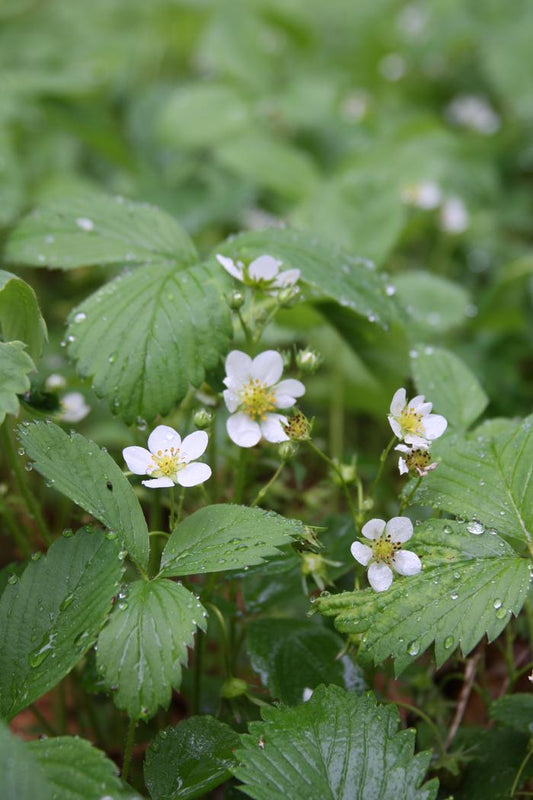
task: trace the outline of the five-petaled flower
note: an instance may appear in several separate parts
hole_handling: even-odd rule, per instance
[[[430,450],[427,446],[420,446],[416,447],[403,444],[399,444],[394,449],[404,454],[399,457],[398,466],[400,474],[406,474],[410,472],[419,477],[426,477],[430,471],[434,470],[438,466],[437,462],[432,462]]]
[[[227,422],[227,433],[235,444],[247,448],[255,445],[263,438],[270,442],[277,443],[287,441],[288,437],[282,426],[287,424],[287,417],[277,413],[275,409],[289,409],[305,392],[305,387],[300,381],[293,379],[280,380],[283,370],[283,358],[277,351],[268,350],[261,353],[253,359],[244,352],[233,350],[226,358],[226,375],[224,382],[226,389],[223,394],[226,405],[231,414]]]
[[[171,426],[159,425],[151,433],[148,440],[148,450],[138,446],[126,447],[123,451],[123,456],[130,471],[138,475],[149,475],[152,479],[143,481],[143,485],[152,488],[171,487],[177,484],[188,488],[202,483],[211,476],[211,469],[207,464],[194,461],[204,454],[208,441],[208,437],[205,431],[196,431],[187,436],[182,441],[180,436]]]
[[[392,429],[395,435],[406,443],[424,448],[428,446],[429,442],[438,438],[446,431],[447,421],[443,416],[430,413],[432,409],[432,403],[426,402],[424,395],[419,395],[407,402],[405,388],[399,388],[393,396],[388,417]]]
[[[386,591],[391,585],[393,578],[393,570],[403,576],[413,576],[421,571],[421,561],[415,553],[402,549],[402,544],[410,539],[413,533],[413,525],[408,517],[394,517],[387,522],[376,518],[370,520],[362,527],[362,535],[373,542],[371,547],[356,540],[351,546],[351,552],[354,558],[361,564],[365,566],[370,565],[368,571],[368,579],[371,586],[376,592]]]
[[[241,260],[237,261],[217,253],[216,258],[228,273],[238,280],[249,286],[276,294],[279,290],[293,286],[300,278],[300,269],[292,269],[281,271],[282,262],[267,254],[261,255],[246,265]]]

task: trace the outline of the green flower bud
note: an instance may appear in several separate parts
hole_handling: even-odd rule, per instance
[[[296,454],[298,449],[297,445],[291,441],[286,441],[281,443],[278,450],[280,458],[284,461],[288,461],[293,458]]]
[[[246,694],[248,687],[246,682],[240,678],[230,677],[224,683],[221,689],[221,696],[226,699],[232,699]]]
[[[196,428],[203,430],[210,428],[212,424],[214,417],[213,413],[207,409],[201,408],[196,410],[193,416],[193,421]]]
[[[239,310],[243,305],[245,301],[244,294],[238,290],[234,290],[229,296],[227,300],[229,306],[231,310]]]
[[[315,373],[323,360],[321,355],[315,351],[308,348],[298,351],[296,355],[296,364],[301,371],[310,374]]]

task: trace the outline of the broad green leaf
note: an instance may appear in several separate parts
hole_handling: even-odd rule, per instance
[[[0,131],[0,229],[13,223],[24,204],[24,196],[25,192],[23,167],[21,161],[17,156],[13,141],[8,133],[7,126],[3,125]],[[0,120],[2,117],[1,106],[0,108]],[[6,74],[3,70],[3,81]]]
[[[44,772],[28,750],[28,746],[11,733],[8,727],[0,719],[0,776],[3,800],[53,800],[52,787],[48,784]]]
[[[6,414],[17,415],[19,411],[19,402],[18,395],[30,390],[30,381],[28,377],[28,373],[35,370],[35,366],[31,358],[25,351],[25,345],[21,342],[14,341],[10,342],[0,342],[0,424],[4,421]]]
[[[334,686],[319,686],[308,702],[293,708],[265,707],[262,711],[263,721],[249,724],[250,734],[241,735],[242,748],[235,753],[241,764],[232,771],[245,784],[240,788],[247,795],[258,800],[278,800],[281,796],[295,800],[316,800],[324,798],[336,800],[408,798],[412,800],[435,800],[438,784],[436,780],[423,784],[431,756],[428,751],[414,756],[415,733],[412,729],[399,731],[399,716],[394,706],[378,706],[372,694],[357,696]]]
[[[460,286],[445,278],[422,271],[411,271],[395,276],[393,283],[396,289],[397,297],[403,305],[411,323],[410,327],[416,340],[419,336],[428,333],[443,332],[462,324],[467,316],[470,301],[467,292]]]
[[[132,487],[113,458],[93,442],[74,432],[69,435],[54,423],[38,421],[32,424],[23,424],[19,429],[19,438],[27,455],[34,463],[34,467],[57,489],[97,519],[122,540],[131,557],[144,569],[147,565],[149,548],[146,521]]]
[[[19,340],[26,344],[29,355],[34,359],[38,358],[41,354],[43,346],[47,340],[47,328],[40,311],[35,293],[31,286],[12,273],[0,269],[0,319],[4,341]]]
[[[215,367],[226,352],[232,332],[230,312],[218,280],[222,268],[199,264],[190,269],[183,269],[171,264],[159,264],[137,269],[127,276],[117,278],[100,289],[71,313],[68,333],[69,354],[76,359],[79,374],[92,376],[94,389],[98,395],[108,397],[113,411],[121,415],[129,425],[139,418],[150,421],[158,414],[165,414],[185,396],[191,384],[196,387],[204,381],[206,371]]]
[[[516,694],[503,696],[491,704],[490,713],[491,717],[502,724],[520,731],[529,735],[533,734],[533,695],[524,693],[518,693]]]
[[[520,793],[510,793],[519,770],[528,750],[530,737],[509,728],[494,728],[490,730],[475,728],[462,727],[461,743],[470,759],[463,774],[460,784],[453,794],[454,800],[510,800],[513,796],[520,797]],[[530,760],[522,773],[522,780],[517,789],[532,775]]]
[[[126,596],[116,605],[113,613],[98,639],[97,665],[108,687],[114,690],[114,701],[118,708],[126,711],[131,719],[148,718],[154,715],[160,706],[168,707],[173,689],[179,688],[182,674],[181,666],[187,662],[187,648],[192,647],[196,626],[205,629],[205,611],[195,596],[180,584],[166,579],[157,579],[149,582],[138,581],[129,585]]]
[[[186,264],[196,261],[196,250],[190,238],[174,219],[165,212],[153,206],[93,192],[84,196],[80,195],[51,199],[48,204],[34,211],[22,220],[9,239],[5,256],[6,263],[56,267],[65,269],[98,264],[141,264],[164,259]]]
[[[147,750],[144,766],[144,776],[147,787],[153,800],[183,800],[201,797],[232,776],[229,769],[235,762],[233,751],[239,743],[239,736],[226,724],[208,715],[188,718],[176,726],[160,731]]]
[[[400,672],[434,642],[436,663],[439,667],[459,645],[464,656],[470,652],[486,632],[489,642],[496,638],[514,615],[518,615],[527,596],[530,578],[530,559],[522,558],[502,539],[493,532],[471,527],[447,520],[432,520],[417,527],[415,536],[406,549],[412,549],[420,555],[424,568],[419,574],[408,578],[397,578],[386,592],[377,593],[370,589],[317,598],[315,606],[325,615],[335,617],[335,626],[340,632],[363,634],[363,646],[377,664],[390,656],[394,657],[396,672]]]
[[[396,317],[396,312],[391,299],[387,296],[385,281],[374,269],[371,262],[351,256],[324,240],[319,240],[314,233],[272,228],[266,230],[241,234],[222,244],[216,251],[232,257],[249,261],[266,252],[282,261],[284,269],[297,268],[301,270],[301,281],[304,286],[317,292],[321,300],[329,299],[366,318],[383,326]]]
[[[164,549],[161,564],[161,575],[174,576],[230,570],[261,563],[265,559],[278,553],[278,548],[304,532],[301,521],[285,518],[273,512],[237,505],[218,504],[205,507],[192,514],[174,529]]]
[[[302,702],[304,689],[314,689],[321,683],[334,683],[349,689],[365,690],[364,683],[348,656],[339,661],[338,657],[344,646],[343,640],[330,630],[314,622],[284,618],[254,619],[249,625],[247,633],[247,648],[253,668],[260,676],[262,684],[267,687],[273,697],[278,698],[284,703],[294,705]]]
[[[469,435],[455,438],[443,443],[440,453],[442,461],[437,469],[425,478],[416,496],[418,501],[468,519],[478,520],[486,526],[497,530],[502,536],[528,542],[533,541],[533,418],[529,417],[519,422],[508,421],[499,434],[497,427],[493,432],[486,426],[482,426]]]
[[[48,738],[29,742],[24,745],[28,761],[39,765],[47,783],[51,788],[53,796],[65,800],[94,800],[95,798],[112,797],[119,800],[124,797],[133,800],[133,794],[124,790],[124,785],[117,776],[118,772],[116,765],[107,758],[104,753],[94,747],[86,740],[76,737],[62,736],[55,738]],[[37,800],[35,796],[28,800]]]
[[[36,561],[30,561],[19,580],[6,586],[0,600],[0,715],[11,718],[57,684],[71,669],[89,647],[93,644],[111,606],[111,601],[117,590],[122,571],[118,545],[105,537],[102,531],[84,527],[72,538],[59,538],[51,547],[47,555]]]
[[[435,411],[444,415],[451,426],[461,429],[466,429],[477,419],[484,410],[488,402],[488,398],[475,376],[460,358],[447,350],[430,347],[418,347],[416,351],[412,351],[411,368],[418,392],[425,395],[428,400],[433,402]]]

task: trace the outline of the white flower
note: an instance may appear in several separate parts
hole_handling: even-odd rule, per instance
[[[420,447],[427,447],[429,442],[438,438],[444,433],[447,427],[447,420],[443,416],[430,413],[432,409],[432,403],[426,402],[424,396],[420,395],[407,402],[405,388],[400,388],[393,396],[390,407],[389,422],[395,435],[406,443]]]
[[[291,269],[280,272],[282,262],[267,254],[263,254],[255,259],[247,266],[241,261],[235,261],[218,253],[216,257],[218,261],[230,275],[249,286],[275,293],[281,289],[293,286],[298,280],[300,276],[300,269]]]
[[[364,525],[361,532],[365,537],[373,542],[371,548],[356,540],[351,546],[351,554],[359,563],[365,566],[370,565],[368,571],[368,579],[371,586],[376,592],[386,591],[391,585],[393,578],[393,569],[400,575],[411,576],[419,573],[422,565],[418,556],[413,552],[401,549],[402,544],[410,539],[413,533],[413,525],[408,517],[394,517],[387,522],[381,519],[371,519]]]
[[[242,351],[234,350],[227,355],[225,384],[227,388],[223,393],[226,405],[231,414],[227,422],[227,431],[233,442],[242,447],[251,447],[257,444],[261,438],[274,443],[285,441],[289,438],[283,429],[282,424],[287,424],[287,417],[274,412],[278,409],[286,409],[292,407],[298,398],[305,394],[305,387],[300,381],[293,379],[280,380],[283,369],[283,358],[277,351],[269,350],[260,354],[253,359]]]
[[[406,474],[411,471],[420,477],[424,477],[438,466],[437,462],[431,462],[431,455],[427,446],[409,446],[404,444],[400,444],[395,447],[395,450],[405,454],[405,456],[400,456],[398,466],[400,474]]]
[[[303,690],[302,697],[302,701],[304,702],[308,702],[312,696],[314,690],[306,686]]]
[[[497,132],[501,125],[501,121],[499,116],[484,98],[476,95],[459,95],[451,101],[446,110],[446,117],[453,123],[484,135],[492,135]]]
[[[57,389],[61,389],[66,387],[66,381],[65,377],[59,374],[53,373],[47,377],[45,383],[45,387],[46,391],[54,391]]]
[[[79,392],[69,392],[60,399],[61,410],[59,414],[59,419],[64,422],[71,423],[76,423],[82,420],[89,414],[91,407],[85,402],[85,398],[83,394]]]
[[[438,207],[442,200],[442,192],[438,184],[433,181],[425,180],[407,186],[402,190],[401,195],[403,202],[408,205],[425,210],[432,210]]]
[[[151,433],[148,440],[148,450],[138,446],[126,447],[123,451],[123,456],[130,471],[138,475],[149,475],[154,476],[151,480],[142,481],[143,485],[151,488],[170,487],[177,484],[187,488],[203,483],[211,476],[211,469],[207,464],[195,462],[205,451],[208,441],[208,437],[205,431],[194,431],[182,441],[180,436],[171,426],[159,425]]]
[[[439,219],[439,226],[445,233],[458,234],[463,232],[468,228],[469,220],[468,210],[460,197],[452,196],[443,203],[440,210]]]

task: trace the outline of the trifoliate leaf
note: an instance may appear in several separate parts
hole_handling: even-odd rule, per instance
[[[144,766],[144,774],[146,785],[153,800],[183,800],[201,797],[232,776],[229,769],[235,762],[233,751],[239,743],[239,736],[227,725],[208,715],[188,718],[176,726],[161,730],[147,750]]]
[[[463,323],[467,315],[469,303],[469,297],[466,291],[456,283],[442,277],[423,271],[414,271],[403,273],[395,277],[394,282],[397,296],[404,306],[411,323],[410,327],[416,335],[434,332],[444,332]]]
[[[230,313],[219,282],[221,268],[216,265],[197,265],[189,269],[177,268],[175,264],[162,263],[137,269],[125,277],[121,276],[101,288],[71,313],[67,339],[70,355],[76,360],[79,374],[93,377],[93,387],[97,394],[108,398],[113,412],[121,415],[128,425],[140,418],[149,421],[159,414],[165,414],[184,397],[191,385],[198,386],[204,381],[206,370],[214,368],[227,351],[232,330]]]
[[[495,701],[491,704],[490,713],[491,717],[502,724],[513,728],[529,735],[533,734],[533,695],[524,693],[519,693],[511,695],[506,695]]]
[[[418,392],[425,395],[428,400],[433,402],[435,410],[446,417],[450,425],[459,429],[466,429],[477,419],[484,410],[488,402],[488,398],[475,376],[460,358],[452,353],[443,349],[430,347],[418,347],[412,352],[411,367]]]
[[[247,262],[266,252],[284,262],[282,269],[297,268],[301,271],[301,284],[316,291],[322,300],[329,299],[383,326],[397,316],[391,300],[387,297],[385,281],[374,269],[371,262],[346,254],[325,240],[319,240],[314,233],[285,229],[271,229],[246,233],[230,239],[214,251]]]
[[[163,551],[161,575],[174,576],[231,570],[260,563],[265,559],[278,553],[278,548],[304,532],[301,521],[285,518],[275,513],[256,508],[234,505],[217,504],[205,507],[187,517],[172,533]]]
[[[94,192],[83,196],[65,196],[50,199],[48,204],[26,216],[10,236],[5,257],[7,263],[56,267],[65,269],[98,264],[142,264],[164,259],[186,264],[196,261],[196,250],[190,238],[171,216],[156,207]]]
[[[372,694],[357,696],[334,686],[319,686],[309,701],[294,708],[262,708],[263,721],[249,724],[250,734],[241,735],[242,747],[235,753],[241,764],[232,771],[245,784],[240,788],[247,795],[258,800],[278,800],[281,796],[295,800],[336,800],[408,798],[412,800],[434,800],[438,786],[436,781],[423,783],[431,756],[428,751],[414,756],[415,731],[411,730],[398,731],[399,721],[396,709],[392,706],[378,706]]]
[[[102,531],[85,528],[72,537],[59,539],[52,545],[47,555],[35,561],[30,561],[19,580],[6,586],[0,599],[0,715],[10,718],[29,705],[59,682],[94,642],[110,608],[112,599],[117,590],[122,571],[118,544],[107,539]]]
[[[19,411],[19,402],[18,395],[30,390],[30,381],[27,374],[36,368],[31,358],[25,351],[25,345],[21,342],[13,341],[11,342],[0,342],[0,424],[4,421],[6,414],[17,415]]]
[[[38,358],[41,354],[43,346],[47,339],[47,328],[40,311],[35,293],[31,286],[13,274],[0,269],[0,319],[4,341],[19,340],[25,343],[29,354],[34,359]]]
[[[7,726],[0,720],[0,773],[2,784],[2,794],[3,800],[53,800],[52,788],[47,782],[44,772],[28,750],[28,746],[12,734]]]
[[[347,655],[342,659],[337,658],[344,647],[344,641],[330,630],[314,622],[284,618],[254,619],[247,629],[247,647],[253,669],[260,675],[262,684],[267,687],[273,697],[291,705],[302,702],[304,689],[314,689],[321,683],[334,683],[349,689],[357,688],[360,692],[364,690],[364,682]]]
[[[408,546],[420,555],[424,568],[419,574],[408,578],[397,578],[386,592],[377,593],[370,589],[317,598],[315,606],[325,615],[335,617],[335,626],[340,632],[363,634],[363,647],[378,664],[390,656],[394,657],[396,672],[400,672],[434,642],[437,665],[441,665],[459,645],[464,656],[470,652],[485,633],[490,641],[496,638],[514,615],[518,615],[528,593],[530,578],[529,560],[521,557],[499,536],[484,529],[446,520],[432,520],[419,526]]]
[[[18,434],[27,456],[34,462],[34,467],[57,489],[101,522],[123,542],[131,557],[143,568],[147,567],[149,546],[146,522],[133,488],[111,456],[93,442],[74,432],[69,435],[53,423],[37,422],[20,426]]]
[[[442,461],[437,469],[426,477],[416,495],[418,501],[471,520],[478,520],[487,527],[496,529],[501,536],[526,542],[533,542],[533,416],[518,422],[509,421],[490,427],[483,425],[468,436],[455,438],[443,443],[440,453]]]
[[[108,688],[114,690],[114,701],[118,708],[126,711],[132,719],[152,717],[160,706],[169,707],[172,689],[179,688],[181,682],[182,666],[187,660],[187,648],[192,647],[196,626],[205,629],[205,611],[195,596],[180,584],[164,579],[158,579],[148,582],[140,581],[130,584],[125,595],[116,605],[113,613],[98,639],[97,663]]]

